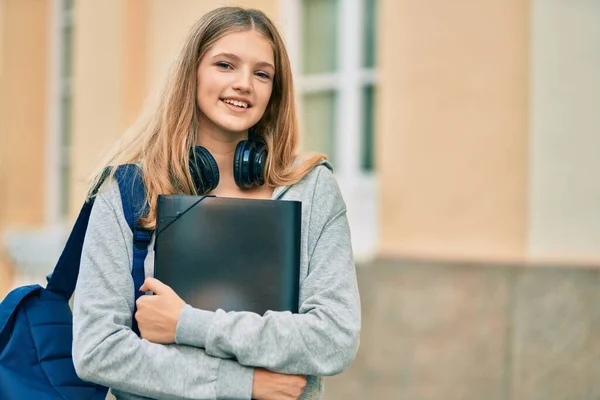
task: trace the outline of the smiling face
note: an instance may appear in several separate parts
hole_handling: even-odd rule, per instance
[[[267,107],[272,91],[275,71],[274,53],[271,45],[265,37],[256,31],[250,30],[230,33],[217,40],[202,58],[197,73],[198,82],[197,91],[197,103],[202,114],[200,122],[200,128],[202,132],[209,130],[230,133],[244,133],[261,119]]]

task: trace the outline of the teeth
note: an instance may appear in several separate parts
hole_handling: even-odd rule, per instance
[[[248,104],[244,102],[235,100],[228,99],[224,99],[226,100],[222,100],[226,103],[234,105],[238,107],[244,108],[248,108]]]

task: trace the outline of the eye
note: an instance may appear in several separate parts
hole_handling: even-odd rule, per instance
[[[264,72],[257,72],[256,75],[261,78],[264,79],[270,79],[270,75]]]
[[[232,67],[229,63],[225,62],[217,62],[216,65],[217,66],[220,68],[225,69],[232,69]]]

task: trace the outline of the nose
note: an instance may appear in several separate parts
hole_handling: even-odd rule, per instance
[[[248,93],[252,92],[252,75],[251,71],[248,71],[244,69],[239,69],[237,75],[236,73],[236,78],[233,84],[233,89],[241,92]]]

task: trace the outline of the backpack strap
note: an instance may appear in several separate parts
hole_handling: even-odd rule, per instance
[[[86,199],[79,213],[68,239],[56,264],[53,270],[46,278],[47,282],[46,289],[62,295],[65,299],[70,299],[75,289],[80,267],[82,249],[92,209],[96,198],[95,195],[111,171],[110,166],[103,171],[98,182],[92,191],[93,196]]]
[[[47,289],[60,294],[65,298],[69,300],[72,295],[78,278],[82,249],[92,207],[94,202],[94,198],[85,201],[80,211],[73,228],[52,273],[48,278]]]
[[[133,256],[132,275],[134,283],[135,301],[143,294],[139,290],[145,280],[144,261],[148,252],[148,246],[151,240],[152,231],[146,230],[139,225],[139,218],[147,213],[148,208],[146,200],[146,193],[141,170],[136,164],[126,164],[118,167],[115,173],[121,195],[124,216],[133,234]],[[60,294],[67,299],[71,297],[75,288],[79,272],[82,249],[89,220],[95,197],[91,197],[84,203],[59,259],[53,271],[48,277],[48,283],[46,289]],[[104,171],[100,182],[95,188],[100,187],[104,179],[109,175],[110,169]],[[132,326],[133,331],[139,335],[137,321],[133,317]],[[134,301],[134,316],[137,309]]]
[[[133,234],[133,256],[132,275],[134,283],[134,317],[137,310],[136,301],[144,294],[139,289],[143,284],[145,276],[144,262],[148,253],[148,249],[151,239],[152,231],[142,228],[139,223],[139,219],[148,212],[145,187],[141,170],[137,165],[131,164],[127,164],[119,167],[115,173],[121,195],[123,210],[125,218]],[[135,316],[132,320],[132,330],[139,335],[139,330]]]

